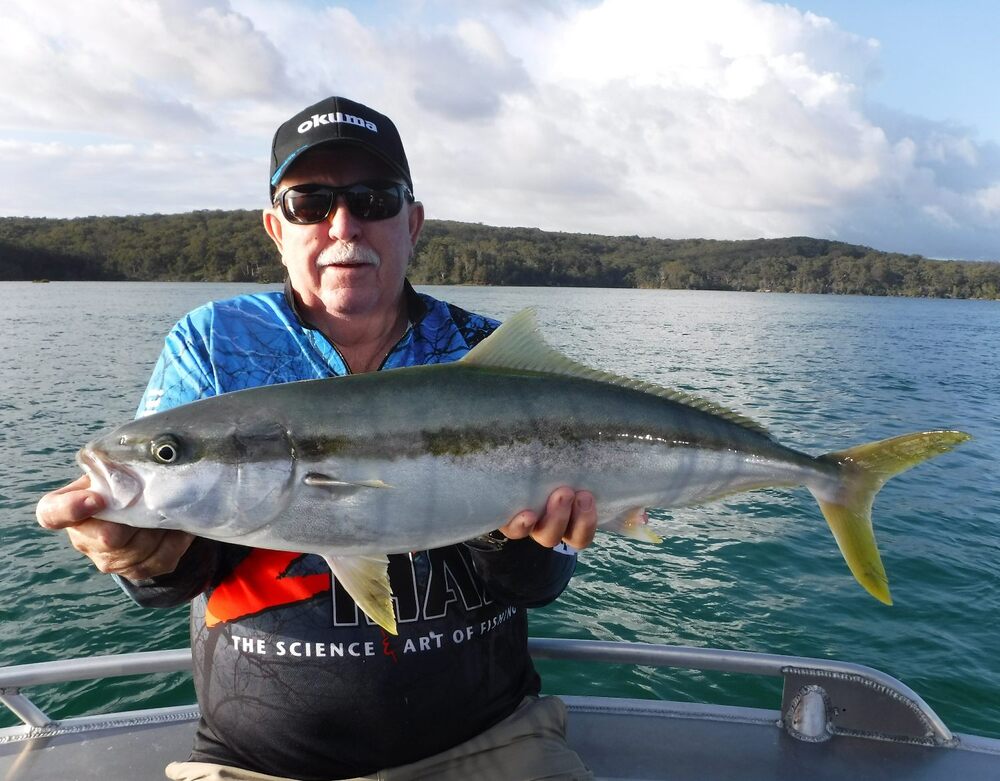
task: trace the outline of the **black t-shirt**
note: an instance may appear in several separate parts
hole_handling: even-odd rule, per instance
[[[393,637],[367,619],[337,583],[332,589],[329,569],[319,556],[251,549],[199,540],[177,575],[126,589],[140,602],[154,605],[171,603],[187,573],[215,572],[209,587],[192,601],[191,626],[195,683],[202,714],[191,758],[311,781],[362,775],[428,757],[473,737],[509,715],[525,695],[538,693],[540,682],[527,651],[527,606],[547,603],[562,591],[574,570],[575,556],[546,549],[529,540],[509,543],[498,551],[478,551],[463,545],[390,557],[389,576],[395,600],[399,634]]]

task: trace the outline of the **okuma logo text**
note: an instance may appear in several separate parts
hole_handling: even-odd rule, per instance
[[[305,133],[316,127],[329,124],[344,123],[356,125],[377,133],[378,129],[374,123],[352,115],[339,112],[333,112],[325,114],[315,114],[309,119],[301,123],[297,129],[300,134]]]

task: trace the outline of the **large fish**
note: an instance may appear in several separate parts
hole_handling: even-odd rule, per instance
[[[654,542],[660,540],[647,526],[646,508],[687,506],[762,487],[805,485],[815,496],[854,577],[876,598],[891,605],[886,576],[874,539],[870,515],[872,500],[885,480],[970,438],[958,430],[913,433],[814,458],[781,445],[755,422],[692,396],[581,366],[547,346],[538,334],[530,309],[510,319],[459,362],[260,387],[205,399],[127,423],[81,449],[77,460],[109,506],[98,517],[139,527],[180,529],[209,538],[263,548],[320,554],[363,611],[390,632],[396,632],[385,554],[433,548],[468,540],[497,528],[524,506],[541,506],[553,488],[565,484],[592,490],[603,529]]]

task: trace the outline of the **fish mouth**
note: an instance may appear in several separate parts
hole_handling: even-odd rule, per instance
[[[106,501],[108,510],[123,510],[135,504],[143,492],[143,481],[136,472],[124,465],[113,461],[105,454],[88,446],[80,450],[77,455],[77,462],[91,480],[91,490],[102,496]]]

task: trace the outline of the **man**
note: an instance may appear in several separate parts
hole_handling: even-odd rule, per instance
[[[366,619],[335,581],[321,558],[217,543],[175,531],[133,529],[97,520],[102,504],[85,477],[41,499],[36,513],[42,527],[67,530],[72,544],[104,572],[115,574],[126,593],[142,605],[170,606],[192,599],[191,626],[195,681],[202,713],[191,761],[167,766],[171,779],[485,778],[489,779],[590,778],[589,772],[564,742],[564,708],[556,698],[538,698],[539,681],[526,650],[526,608],[548,603],[564,589],[576,562],[571,549],[590,544],[597,524],[592,495],[565,487],[553,491],[544,508],[520,511],[504,527],[482,539],[442,549],[389,557],[400,634],[394,638]],[[335,96],[308,108],[278,127],[273,142],[269,188],[272,206],[263,211],[264,228],[279,250],[288,275],[285,292],[247,295],[207,305],[187,315],[172,329],[141,402],[140,416],[219,393],[260,385],[456,360],[492,331],[496,322],[413,291],[404,276],[424,220],[423,205],[415,201],[408,163],[396,129],[388,118],[360,104]]]

